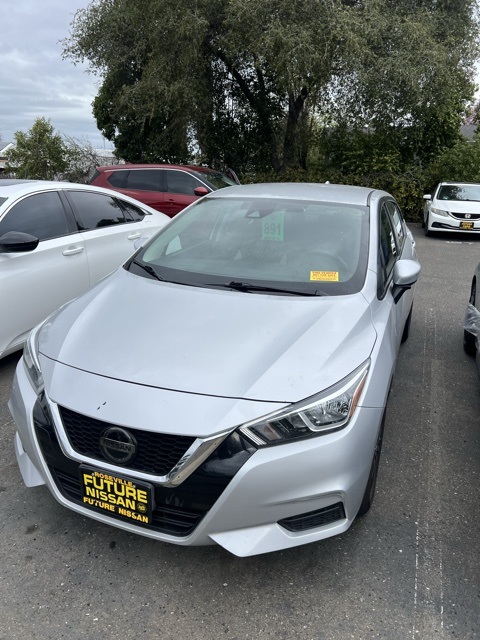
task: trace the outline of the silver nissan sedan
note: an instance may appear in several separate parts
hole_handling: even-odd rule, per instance
[[[340,534],[369,509],[373,501],[384,428],[386,405],[400,345],[409,335],[414,287],[420,270],[414,242],[395,200],[386,192],[366,188],[323,184],[261,184],[231,187],[213,193],[191,205],[138,250],[121,268],[55,313],[31,332],[16,373],[9,407],[18,429],[15,439],[16,456],[26,486],[45,485],[62,505],[92,519],[159,540],[184,545],[217,544],[242,557],[288,548]]]

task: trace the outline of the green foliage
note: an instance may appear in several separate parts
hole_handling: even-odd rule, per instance
[[[473,142],[465,139],[460,140],[452,147],[436,158],[428,169],[427,176],[428,183],[431,185],[430,189],[439,182],[444,181],[454,181],[475,182],[480,183],[480,140],[477,134]]]
[[[55,133],[50,121],[44,118],[37,118],[29,131],[25,133],[20,131],[14,133],[14,147],[7,151],[7,163],[6,170],[15,174],[16,178],[39,179],[52,180],[64,172],[67,166],[65,156],[65,146],[61,136]]]
[[[65,180],[73,182],[83,182],[92,174],[95,167],[100,164],[98,155],[87,140],[80,141],[74,138],[55,133],[50,121],[43,118],[37,118],[31,129],[26,133],[19,131],[14,134],[14,147],[7,152],[7,161],[6,172],[13,175],[17,178],[52,180]]]
[[[213,165],[229,164],[239,171],[274,171],[282,173],[293,167],[307,169],[312,158],[325,158],[325,151],[317,146],[321,127],[349,132],[374,131],[379,147],[358,138],[358,145],[336,154],[341,170],[401,171],[403,165],[425,166],[435,155],[456,142],[462,112],[473,93],[473,67],[478,51],[477,27],[474,0],[371,0],[331,0],[327,2],[312,0],[201,0],[189,4],[180,0],[93,0],[87,8],[77,11],[63,54],[75,61],[88,61],[92,70],[100,75],[102,84],[94,105],[94,115],[105,137],[114,142],[121,156],[132,161],[187,160],[193,153]],[[362,148],[371,146],[368,165],[362,167]]]
[[[405,173],[396,173],[392,171],[373,172],[368,174],[360,172],[356,173],[345,173],[332,169],[310,171],[291,169],[281,176],[273,171],[264,173],[246,174],[240,177],[242,183],[259,182],[280,182],[278,181],[317,183],[328,182],[332,184],[337,184],[363,186],[386,191],[395,197],[402,209],[407,221],[419,222],[423,207],[423,201],[422,197],[425,192],[425,183],[426,177],[423,171],[418,169],[409,171]]]

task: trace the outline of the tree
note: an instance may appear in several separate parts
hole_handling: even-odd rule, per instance
[[[351,66],[350,89],[337,97],[337,119],[353,130],[366,125],[381,138],[389,138],[400,151],[403,164],[425,165],[439,153],[455,144],[460,135],[460,127],[467,107],[474,94],[474,65],[479,53],[475,2],[471,0],[396,0],[385,4],[385,13],[372,12],[373,2],[366,7],[364,27],[369,46],[364,48],[358,61]]]
[[[65,160],[66,166],[64,171],[59,177],[67,181],[83,183],[92,176],[96,167],[104,163],[98,153],[87,139],[80,140],[70,136],[63,134],[63,138],[65,150]]]
[[[53,180],[64,172],[67,166],[65,145],[60,134],[56,134],[49,120],[42,118],[37,118],[32,127],[27,133],[19,131],[14,133],[14,146],[7,151],[7,163],[6,170],[14,172],[16,177],[20,178]]]
[[[278,173],[295,166],[305,167],[312,147],[312,132],[319,126],[369,127],[375,130],[393,131],[412,159],[425,151],[430,155],[443,140],[450,142],[460,112],[473,93],[473,64],[478,48],[473,0],[304,0],[200,0],[190,3],[172,0],[94,0],[87,8],[76,11],[70,36],[64,43],[64,56],[77,61],[89,61],[91,69],[104,80],[94,104],[94,114],[105,137],[114,142],[120,154],[128,160],[185,160],[196,147],[209,163],[228,163],[240,169],[273,167]]]
[[[453,147],[436,158],[429,168],[429,182],[431,190],[439,182],[443,181],[464,182],[480,182],[480,134],[477,132],[472,142],[464,138],[459,140]]]
[[[81,140],[59,133],[55,133],[49,120],[38,118],[27,133],[19,131],[14,134],[15,141],[14,147],[7,151],[7,171],[13,173],[18,178],[51,180],[52,179],[65,180],[73,182],[84,182],[101,162],[97,152],[88,140]]]

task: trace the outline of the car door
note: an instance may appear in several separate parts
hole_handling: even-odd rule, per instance
[[[161,212],[164,212],[165,204],[165,197],[164,172],[160,169],[150,169],[130,169],[124,178],[122,192],[131,197]],[[108,182],[112,183],[111,177]]]
[[[135,251],[135,241],[143,236],[143,228],[140,223],[133,220],[126,213],[115,196],[93,191],[65,190],[66,195],[72,206],[74,214],[85,242],[90,282],[91,286],[117,268]]]
[[[125,213],[126,218],[132,222],[136,222],[142,234],[142,238],[147,239],[166,225],[170,220],[168,216],[160,212],[153,212],[144,210],[140,204],[136,205],[129,201],[123,198],[118,197],[115,199],[119,202]],[[135,242],[135,247],[137,247],[139,243]]]
[[[393,269],[398,259],[416,259],[413,239],[409,237],[407,242],[408,231],[398,206],[392,200],[385,200],[381,206],[380,215],[379,238],[380,242],[379,253],[379,295],[390,302],[391,298],[394,340],[398,349],[400,344],[405,324],[413,303],[413,290],[406,290],[399,300],[395,302],[392,294],[393,284]]]
[[[170,217],[173,217],[187,206],[199,198],[199,196],[196,196],[194,190],[199,187],[205,187],[205,185],[188,172],[174,169],[165,169],[166,183],[166,191],[164,201],[164,206],[162,211]]]
[[[66,209],[59,193],[54,190],[26,196],[14,203],[0,220],[0,237],[10,231],[27,233],[41,240],[36,249],[30,252],[0,252],[0,288],[1,292],[0,319],[0,354],[10,351],[23,342],[29,330],[64,303],[77,296],[89,287],[89,277],[84,238],[78,232],[72,214]]]

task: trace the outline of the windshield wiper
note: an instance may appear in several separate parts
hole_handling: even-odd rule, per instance
[[[142,269],[147,273],[156,279],[160,281],[164,281],[165,279],[157,274],[155,270],[149,265],[142,263],[135,259],[131,262]]]
[[[231,281],[221,286],[239,291],[247,292],[252,291],[274,292],[303,296],[309,296],[326,295],[316,290],[313,292],[308,292],[278,287],[258,285],[246,282],[238,281]]]

